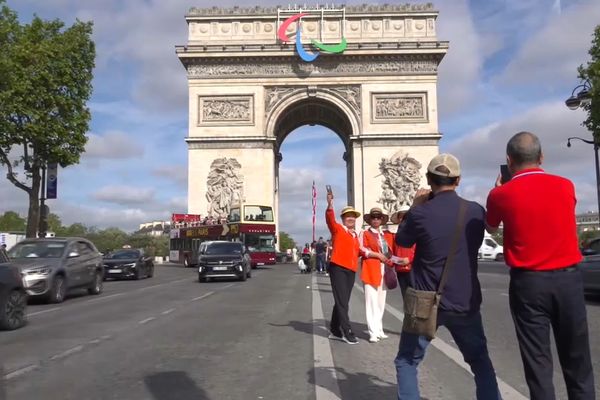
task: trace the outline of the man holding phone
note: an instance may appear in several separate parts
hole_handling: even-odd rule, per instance
[[[555,400],[550,332],[551,325],[570,400],[595,400],[594,378],[590,354],[587,319],[582,280],[578,265],[582,258],[578,245],[575,215],[576,197],[573,183],[565,178],[548,174],[541,167],[543,156],[540,141],[536,135],[528,132],[520,132],[509,140],[506,151],[508,168],[513,178],[506,182],[500,175],[495,187],[488,196],[486,222],[488,231],[493,234],[503,222],[504,232],[504,254],[507,265],[511,268],[509,296],[510,305],[531,400]]]

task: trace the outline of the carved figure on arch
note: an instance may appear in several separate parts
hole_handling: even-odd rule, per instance
[[[243,196],[243,177],[241,173],[241,165],[235,158],[218,158],[212,162],[207,181],[207,189],[206,196],[208,203],[208,215],[216,218],[229,214],[232,204],[241,203]]]
[[[382,204],[385,211],[389,213],[393,213],[397,211],[404,205],[410,206],[419,187],[421,182],[421,163],[406,153],[401,151],[389,158],[382,158],[379,165],[380,174],[384,179],[382,185],[382,195],[378,201]]]

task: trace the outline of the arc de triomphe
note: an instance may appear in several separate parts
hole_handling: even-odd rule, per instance
[[[233,202],[272,205],[278,218],[278,174],[281,143],[291,131],[306,124],[319,124],[334,130],[347,148],[343,156],[347,163],[348,202],[364,212],[376,204],[390,212],[411,201],[414,190],[424,183],[425,164],[438,152],[437,69],[448,48],[448,42],[437,40],[436,29],[437,12],[429,5],[364,5],[337,9],[326,7],[304,9],[276,8],[227,8],[191,9],[186,17],[189,29],[188,45],[176,47],[176,52],[187,71],[189,86],[189,135],[186,139],[189,150],[188,212],[196,214],[221,213]],[[298,29],[302,46],[295,44]],[[311,63],[302,58],[313,58],[319,52],[318,57]]]

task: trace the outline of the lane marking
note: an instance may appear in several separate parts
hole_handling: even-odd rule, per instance
[[[110,295],[104,296],[103,296],[93,299],[82,302],[82,303],[87,304],[104,300],[108,299],[125,295],[127,293],[118,293]]]
[[[7,380],[13,379],[32,371],[38,368],[40,366],[38,365],[32,365],[34,364],[27,366],[14,371],[4,376],[4,379]]]
[[[502,296],[509,297],[509,294],[507,293],[501,293]]]
[[[84,349],[83,345],[79,345],[51,357],[49,359],[53,361],[59,359],[64,358],[72,354],[76,353]]]
[[[35,312],[27,314],[27,317],[30,317],[38,315],[55,311],[59,310],[63,307],[55,307],[57,308],[52,308]]]
[[[174,309],[176,308],[172,308],[168,310],[162,312],[161,315],[166,315],[176,310]]]
[[[221,290],[223,290],[233,286],[237,284],[234,283],[230,283],[232,284],[229,284],[221,288]]]
[[[312,275],[312,306],[313,328],[313,345],[314,363],[313,376],[315,384],[316,400],[337,400],[342,399],[336,371],[329,339],[320,334],[325,327],[321,326],[321,321],[324,320],[320,291],[317,284],[317,275]]]
[[[212,291],[210,292],[209,292],[201,296],[191,299],[191,301],[197,301],[205,298],[210,296],[211,295],[215,293],[216,292]]]
[[[157,319],[154,317],[151,317],[147,318],[138,322],[140,324],[145,324],[151,321]]]
[[[457,349],[442,340],[439,337],[434,339],[431,343],[433,346],[465,370],[472,376],[472,373],[468,364],[463,361],[462,353]],[[525,396],[504,381],[497,375],[496,377],[503,400],[528,400]],[[401,322],[403,321],[404,314],[393,306],[386,304],[386,310],[397,319]],[[364,289],[355,283],[355,287],[364,294]]]

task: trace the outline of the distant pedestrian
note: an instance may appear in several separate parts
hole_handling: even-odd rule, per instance
[[[548,174],[541,168],[543,157],[540,141],[536,135],[528,132],[520,132],[511,138],[506,149],[508,167],[513,179],[503,183],[500,176],[487,199],[487,218],[488,232],[493,233],[503,223],[505,261],[510,268],[509,301],[531,400],[555,400],[550,332],[552,328],[569,400],[595,400],[595,390],[582,279],[578,264],[582,258],[578,243],[575,214],[576,198],[573,183],[565,178]]]
[[[441,154],[432,159],[427,168],[427,180],[432,190],[419,189],[412,206],[398,229],[395,242],[398,246],[409,248],[416,244],[416,252],[411,273],[410,287],[418,291],[437,292],[442,294],[437,316],[437,326],[445,326],[450,332],[455,342],[474,375],[477,400],[500,400],[495,372],[489,356],[480,310],[482,296],[478,275],[477,253],[484,237],[485,211],[479,204],[462,199],[455,190],[459,184],[461,175],[459,162],[453,155]],[[417,376],[418,368],[423,359],[430,340],[425,337],[403,330],[395,363],[397,374],[398,400],[420,400]],[[449,271],[445,285],[441,287],[443,271]],[[426,310],[420,309],[421,316]]]
[[[364,216],[365,222],[371,226],[361,232],[359,236],[359,240],[361,248],[365,255],[363,256],[361,270],[361,279],[364,285],[366,317],[370,337],[368,342],[375,343],[382,339],[388,338],[383,329],[383,317],[385,309],[387,289],[383,279],[387,261],[387,256],[390,252],[390,247],[386,241],[381,227],[388,222],[388,215],[384,214],[380,208],[372,208],[369,213]]]
[[[6,263],[10,262],[10,259],[7,252],[6,248],[7,248],[6,244],[2,244],[0,247],[0,263]]]
[[[326,222],[332,237],[332,243],[333,247],[329,274],[335,303],[331,317],[329,338],[342,340],[349,344],[359,344],[351,328],[349,316],[349,303],[358,265],[358,259],[360,252],[358,237],[355,229],[356,219],[362,215],[351,206],[343,208],[340,214],[342,221],[342,225],[336,221],[333,205],[333,192],[327,194],[328,207],[326,211]]]
[[[315,245],[316,257],[316,264],[318,273],[324,274],[326,269],[326,262],[327,244],[321,236],[318,241]]]

